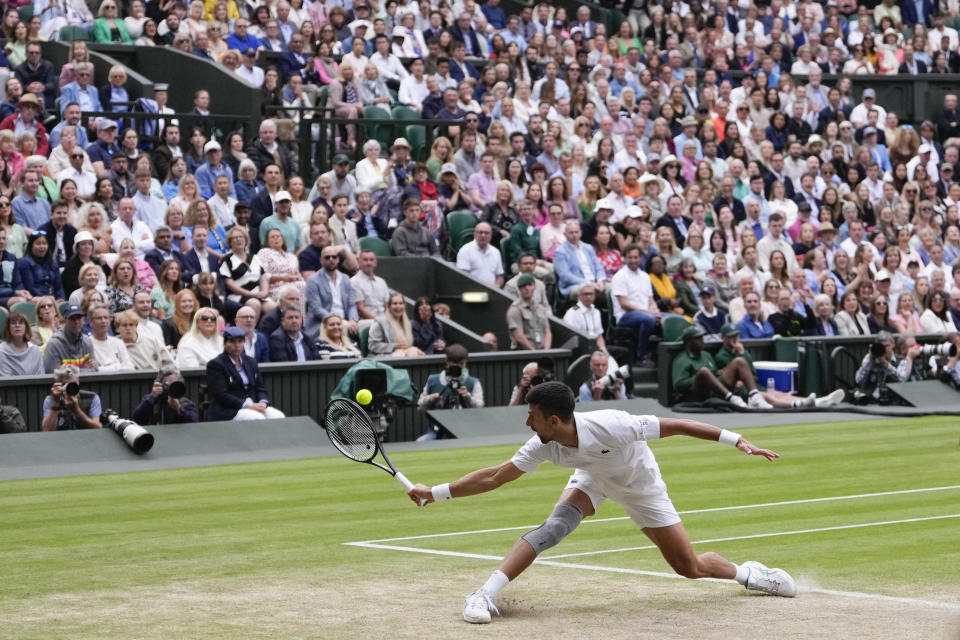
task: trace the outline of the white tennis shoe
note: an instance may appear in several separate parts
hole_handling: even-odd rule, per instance
[[[817,398],[815,401],[816,407],[830,407],[835,406],[840,403],[845,399],[845,391],[842,389],[838,389],[833,392],[821,398]]]
[[[787,572],[777,568],[771,569],[756,561],[747,561],[740,566],[748,568],[749,572],[745,586],[747,589],[760,591],[764,593],[785,597],[795,597],[797,593],[796,583]]]
[[[737,407],[742,408],[746,408],[747,406],[744,400],[740,397],[735,394],[729,398],[729,403]]]
[[[774,407],[764,399],[760,393],[755,393],[748,396],[747,404],[749,408],[758,409],[770,409]]]
[[[466,597],[463,609],[463,617],[464,621],[474,624],[486,624],[491,622],[491,610],[499,615],[499,611],[487,594],[483,589],[481,589],[472,593]]]

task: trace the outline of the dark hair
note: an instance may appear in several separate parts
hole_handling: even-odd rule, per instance
[[[526,397],[527,403],[531,405],[537,405],[542,413],[547,416],[557,416],[561,421],[566,422],[572,421],[575,404],[575,400],[572,390],[564,382],[550,381],[537,385],[530,390]]]
[[[460,344],[451,344],[445,350],[445,355],[448,362],[456,363],[465,362],[468,356],[468,350]]]

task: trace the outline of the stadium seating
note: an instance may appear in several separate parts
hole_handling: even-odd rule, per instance
[[[680,316],[665,316],[661,322],[663,341],[672,342],[680,340],[681,335],[684,330],[692,325],[687,320]]]
[[[10,309],[10,311],[18,311],[24,314],[28,319],[32,326],[37,326],[37,306],[35,302],[25,302],[27,301],[14,304]]]
[[[452,211],[446,217],[450,242],[454,255],[465,244],[472,239],[472,231],[478,222],[476,217],[470,211]]]
[[[420,125],[407,125],[405,129],[405,136],[411,147],[411,155],[414,160],[420,162],[425,162],[429,154],[429,150],[426,145],[426,131],[424,126]]]
[[[369,336],[370,330],[370,325],[361,329],[360,330],[358,336],[358,346],[360,350],[363,357],[367,357],[368,353]]]
[[[386,124],[374,124],[366,126],[366,133],[368,138],[376,140],[380,143],[381,149],[381,153],[388,153],[393,141],[393,126]],[[391,119],[391,113],[379,107],[373,105],[364,107],[363,116],[364,119]]]
[[[392,247],[389,243],[378,237],[366,236],[359,239],[359,245],[361,250],[372,250],[378,257],[387,256],[394,256],[396,255]]]
[[[4,326],[9,313],[5,307],[0,307],[0,327]]]

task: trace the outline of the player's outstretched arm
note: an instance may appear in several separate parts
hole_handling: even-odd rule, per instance
[[[706,423],[686,419],[660,418],[660,437],[663,438],[675,435],[682,435],[702,439],[716,441],[733,446],[749,455],[760,455],[771,461],[781,456],[773,451],[757,447],[738,434]]]
[[[509,460],[499,465],[474,471],[451,483],[430,487],[418,483],[407,493],[415,503],[419,506],[422,500],[427,500],[427,503],[457,497],[465,497],[491,491],[506,483],[517,479],[524,473]]]

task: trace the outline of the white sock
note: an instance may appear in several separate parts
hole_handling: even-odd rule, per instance
[[[736,573],[735,580],[740,584],[745,585],[750,572],[749,568],[747,568],[741,565],[734,565],[736,568]]]
[[[748,394],[749,397],[752,397],[758,394],[759,394],[759,390],[755,389],[751,391]]]
[[[481,589],[487,593],[491,600],[495,600],[500,591],[509,583],[509,578],[499,569],[494,572]]]
[[[724,398],[724,400],[728,401],[732,398],[734,394],[732,392],[728,392]]]
[[[798,400],[794,400],[791,404],[791,407],[795,408],[803,406],[803,401]]]

